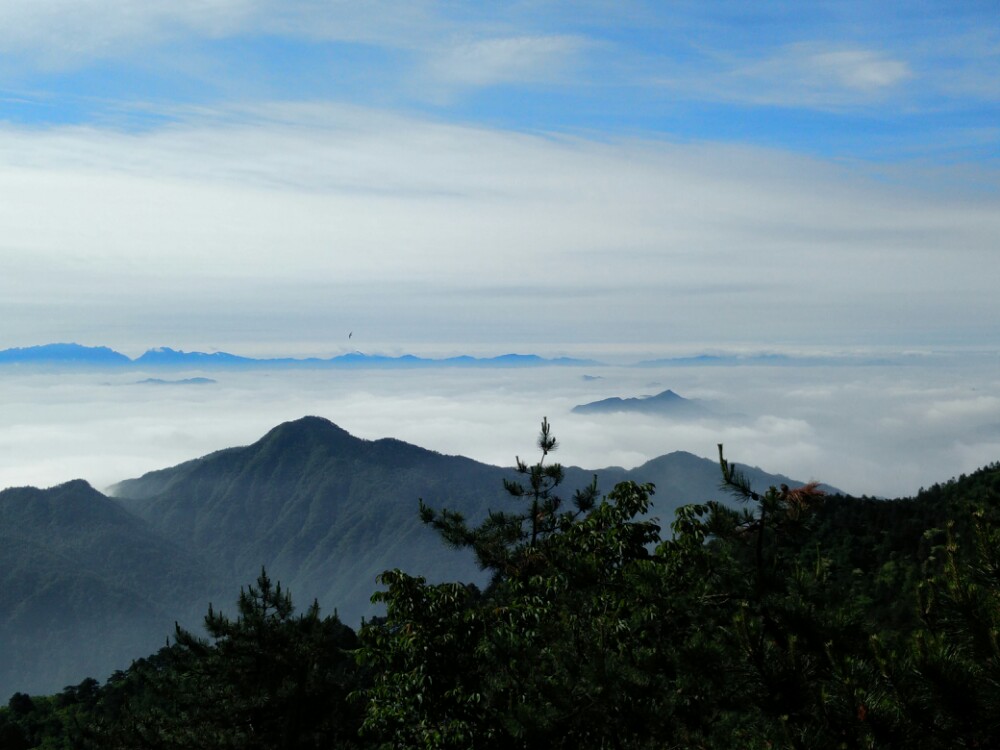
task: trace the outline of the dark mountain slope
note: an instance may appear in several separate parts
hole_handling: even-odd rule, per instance
[[[325,419],[309,417],[276,427],[251,446],[227,449],[117,485],[113,501],[80,480],[48,490],[21,488],[0,492],[0,691],[56,689],[90,675],[101,676],[164,643],[176,619],[196,627],[210,600],[218,605],[230,602],[239,588],[256,579],[262,565],[292,593],[300,609],[317,597],[327,612],[335,608],[350,626],[374,611],[369,602],[378,572],[397,567],[437,580],[483,581],[470,555],[450,549],[418,517],[418,498],[435,507],[462,511],[474,524],[491,509],[510,509],[512,501],[502,488],[503,477],[514,477],[513,471],[427,450],[393,439],[359,440]],[[657,484],[653,513],[667,526],[677,505],[721,497],[717,462],[681,452],[655,459],[632,471],[614,467],[596,470],[604,492],[626,478]],[[594,470],[566,468],[565,497],[591,481]],[[790,480],[747,469],[759,489]]]
[[[627,470],[621,467],[609,467],[595,471],[572,467],[566,468],[567,486],[574,488],[585,486],[596,473],[600,489],[605,492],[611,490],[619,481],[631,480],[642,484],[651,483],[656,487],[650,514],[660,520],[664,535],[669,534],[669,527],[677,508],[683,505],[716,500],[729,504],[737,503],[732,496],[720,488],[720,468],[717,462],[682,451],[676,451],[653,459],[633,469]],[[802,486],[803,482],[778,474],[771,474],[759,468],[740,465],[739,469],[747,478],[754,489],[761,492],[772,486],[788,485],[793,488]],[[827,485],[819,485],[830,494],[839,494],[840,490]]]
[[[503,477],[513,477],[512,470],[482,464],[463,457],[447,456],[392,439],[369,441],[358,439],[325,419],[308,417],[278,426],[253,445],[222,451],[115,486],[114,492],[124,507],[138,514],[163,535],[208,558],[214,568],[235,587],[254,579],[262,564],[303,603],[315,597],[328,609],[336,606],[348,624],[374,612],[368,601],[380,571],[397,567],[437,580],[482,580],[470,556],[446,548],[435,533],[421,524],[417,515],[418,498],[435,507],[459,511],[475,522],[492,509],[510,508],[511,499],[502,490]],[[657,459],[631,472],[618,467],[598,470],[600,487],[606,491],[626,478],[657,484],[654,512],[668,525],[676,506],[720,497],[718,465],[713,461],[679,453]],[[566,496],[589,483],[595,471],[567,467]],[[750,477],[765,489],[768,484],[793,481],[751,470]]]
[[[192,619],[203,605],[205,592],[215,588],[204,564],[151,530],[149,526],[79,479],[51,489],[17,488],[0,492],[0,696],[18,690],[48,690],[90,674],[103,675],[128,665],[128,654],[138,655],[163,643],[177,619]]]
[[[663,518],[669,518],[679,505],[710,500],[732,501],[732,497],[720,489],[721,477],[719,463],[684,451],[676,451],[653,459],[628,472],[628,478],[641,482],[652,482],[658,488],[654,499],[661,498],[657,505],[659,513],[670,512]],[[792,488],[801,486],[804,482],[779,474],[771,474],[756,466],[751,467],[740,464],[739,469],[750,482],[753,489],[761,493],[771,486],[787,485]],[[841,494],[841,490],[821,483],[820,488],[831,494]]]
[[[445,456],[395,440],[365,441],[354,437],[324,419],[306,418],[277,427],[251,446],[218,452],[167,471],[120,484],[114,489],[124,507],[136,512],[160,532],[208,558],[215,569],[237,586],[253,579],[263,565],[289,588],[300,603],[317,596],[327,607],[336,606],[347,623],[372,612],[367,601],[375,587],[375,575],[388,568],[403,567],[433,578],[454,578],[458,567],[466,579],[474,574],[470,559],[443,548],[435,533],[421,525],[417,517],[418,498],[459,509],[476,519],[502,501],[502,478],[507,471],[462,458]]]

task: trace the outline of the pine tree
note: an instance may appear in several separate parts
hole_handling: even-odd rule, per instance
[[[95,747],[202,748],[248,748],[297,750],[355,746],[358,721],[355,710],[347,704],[346,695],[356,687],[357,672],[352,652],[356,645],[356,635],[335,616],[323,618],[316,602],[303,614],[297,616],[290,595],[263,570],[255,583],[240,592],[235,620],[210,607],[205,619],[206,639],[177,626],[174,643],[148,660],[142,660],[109,684],[104,700],[118,706],[96,730]]]
[[[650,663],[660,657],[660,624],[648,599],[659,597],[657,564],[648,548],[658,540],[659,527],[654,520],[636,520],[648,511],[652,487],[623,482],[598,503],[597,481],[575,495],[571,510],[566,510],[557,490],[563,479],[562,467],[545,461],[557,446],[545,419],[538,442],[542,458],[533,466],[516,461],[524,482],[504,482],[510,496],[528,506],[520,512],[493,512],[479,527],[469,527],[460,515],[421,506],[421,515],[452,545],[472,548],[494,578],[484,593],[460,584],[432,584],[398,571],[385,572],[380,580],[388,588],[372,598],[387,605],[387,617],[362,629],[362,657],[374,672],[374,685],[361,694],[369,706],[364,729],[383,747],[521,747],[641,747],[654,732],[667,692],[656,689],[648,676]]]

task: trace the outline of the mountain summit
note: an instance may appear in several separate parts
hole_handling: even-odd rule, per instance
[[[613,397],[576,406],[571,410],[575,413],[592,414],[630,412],[685,419],[695,419],[716,416],[714,412],[698,400],[687,399],[668,389],[655,395],[630,398]]]

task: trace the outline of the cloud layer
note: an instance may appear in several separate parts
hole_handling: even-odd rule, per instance
[[[995,193],[967,195],[964,168],[935,170],[933,186],[920,169],[897,170],[890,176],[761,149],[634,139],[608,141],[507,133],[487,128],[449,125],[367,109],[275,104],[251,108],[194,111],[175,123],[133,134],[97,127],[0,128],[0,207],[3,304],[22,321],[5,345],[29,345],[67,337],[125,348],[161,344],[191,347],[211,345],[180,322],[171,341],[103,335],[109,310],[130,309],[136,318],[192,314],[204,331],[224,328],[226,315],[248,319],[302,315],[302,339],[324,339],[322,320],[354,329],[350,319],[371,321],[369,342],[404,348],[452,342],[453,350],[494,341],[533,342],[544,329],[550,340],[608,345],[624,339],[640,347],[689,342],[900,343],[982,342],[983,322],[1000,314],[984,264],[994,263],[993,238],[1000,235],[1000,208]],[[74,327],[58,329],[72,308]]]
[[[445,453],[465,455],[497,465],[510,465],[515,455],[530,457],[540,418],[548,416],[562,445],[557,458],[564,463],[596,469],[609,465],[636,466],[651,458],[679,449],[714,459],[717,443],[724,443],[729,459],[802,479],[818,479],[858,494],[904,495],[996,460],[1000,450],[1000,387],[995,356],[969,354],[897,359],[888,365],[852,365],[849,358],[834,366],[631,368],[551,368],[527,371],[379,371],[211,373],[217,384],[158,386],[138,383],[146,373],[92,373],[26,374],[11,370],[0,371],[0,394],[5,404],[5,420],[0,429],[0,487],[25,484],[49,485],[81,476],[99,487],[224,448],[253,442],[278,423],[310,414],[322,415],[362,438],[394,437]],[[593,416],[570,413],[573,406],[600,398],[656,393],[667,388],[713,402],[719,411],[745,416],[686,423],[629,414]],[[581,374],[600,375],[600,380],[584,380]],[[172,379],[199,373],[171,374]]]

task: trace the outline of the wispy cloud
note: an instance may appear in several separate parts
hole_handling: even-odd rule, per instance
[[[687,70],[660,82],[669,87],[681,89],[688,95],[749,104],[802,108],[835,109],[869,105],[898,93],[902,85],[915,76],[908,62],[874,49],[851,46],[838,46],[817,42],[803,42],[786,46],[774,52],[754,59],[732,60],[730,55],[719,55],[714,73],[705,68],[693,74]]]
[[[892,87],[911,77],[912,73],[906,62],[888,57],[873,50],[859,49],[818,49],[811,45],[798,45],[787,50],[785,54],[764,63],[755,71],[758,76],[773,75],[779,79],[792,80],[797,88],[810,89],[838,88],[866,93],[876,93]]]
[[[565,35],[521,36],[483,39],[459,44],[436,53],[427,67],[428,74],[439,83],[463,86],[487,86],[509,83],[526,83],[551,82],[558,79],[589,44],[584,38]]]
[[[211,37],[233,34],[247,29],[263,9],[261,0],[178,0],[168,3],[152,3],[136,0],[15,0],[0,5],[0,52],[18,53],[47,65],[72,66],[88,63],[94,59],[117,57],[169,39],[189,34]]]
[[[13,0],[0,6],[0,75],[10,119],[21,122],[98,122],[121,116],[121,108],[141,98],[172,104],[262,102],[278,97],[432,112],[443,120],[498,124],[524,131],[663,133],[680,137],[791,144],[800,150],[841,155],[959,153],[971,160],[996,149],[973,140],[997,120],[985,107],[997,103],[1000,66],[996,40],[982,9],[939,9],[930,14],[901,6],[852,2],[818,6],[779,2],[748,9],[744,3],[601,3],[456,4],[431,0],[380,0],[362,3],[309,0],[180,0],[168,4],[126,0]],[[934,115],[934,119],[915,120],[911,114]]]

